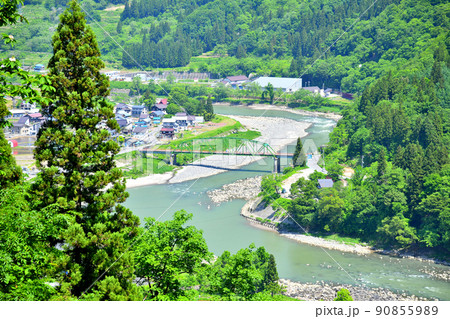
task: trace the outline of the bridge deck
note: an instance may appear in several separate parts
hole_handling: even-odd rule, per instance
[[[145,153],[164,154],[169,154],[173,153],[178,154],[190,154],[219,155],[226,155],[249,156],[263,156],[272,157],[276,156],[289,157],[293,157],[294,153],[278,153],[274,154],[264,153],[240,152],[226,151],[211,151],[207,150],[203,151],[179,150],[168,149],[166,150],[158,150],[144,149],[141,151]]]

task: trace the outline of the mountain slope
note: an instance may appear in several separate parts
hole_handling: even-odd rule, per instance
[[[371,0],[213,0],[94,0],[86,0],[81,3],[88,14],[88,18],[98,38],[103,57],[110,66],[130,68],[184,68],[195,70],[208,71],[218,76],[246,73],[277,76],[300,76],[312,85],[340,88],[345,91],[362,92],[367,85],[391,71],[400,73],[407,69],[428,73],[431,68],[433,51],[439,44],[449,38],[450,22],[450,3],[443,0],[379,0],[375,3]],[[62,0],[46,0],[43,4],[38,1],[28,0],[23,10],[31,23],[10,29],[19,41],[16,53],[21,57],[29,57],[29,52],[50,52],[50,38],[61,11]],[[118,4],[126,4],[113,10],[107,8]],[[35,57],[30,63],[39,62]],[[125,48],[126,55],[118,44]]]

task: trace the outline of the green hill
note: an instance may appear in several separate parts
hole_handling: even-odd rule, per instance
[[[81,2],[87,13],[87,17],[97,36],[103,57],[108,66],[116,68],[180,68],[186,70],[208,71],[218,76],[255,73],[276,76],[300,76],[312,85],[340,88],[346,91],[361,92],[366,86],[390,71],[401,73],[407,69],[421,72],[430,71],[433,61],[432,56],[439,43],[448,40],[450,4],[443,0],[379,0],[375,3],[370,0],[213,0],[112,0],[86,0]],[[19,41],[15,52],[28,63],[36,63],[46,59],[45,53],[50,53],[50,39],[65,0],[33,1],[29,0],[22,10],[29,20],[29,25],[19,25],[11,31]]]

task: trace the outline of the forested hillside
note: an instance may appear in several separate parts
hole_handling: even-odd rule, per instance
[[[436,48],[432,57],[432,67],[428,73],[412,72],[397,77],[390,73],[366,88],[359,101],[343,110],[343,116],[330,136],[330,141],[325,150],[325,168],[336,183],[332,188],[317,190],[317,179],[326,177],[323,173],[315,173],[310,180],[301,179],[292,186],[293,201],[284,205],[294,218],[303,226],[312,230],[337,233],[361,238],[384,247],[411,248],[436,248],[440,258],[448,258],[450,243],[450,166],[449,156],[450,134],[450,65],[448,41]],[[340,180],[344,166],[352,167],[355,172],[345,188]]]
[[[352,91],[362,91],[366,85],[387,72],[404,65],[407,61],[424,53],[428,46],[447,35],[449,24],[448,18],[449,6],[443,1],[380,0],[372,7],[373,2],[368,0],[326,1],[217,1],[197,1],[198,9],[193,1],[169,1],[164,6],[152,5],[151,1],[132,1],[125,9],[121,16],[121,23],[129,24],[139,18],[147,17],[146,21],[168,21],[174,18],[171,33],[162,33],[161,39],[155,38],[151,29],[142,28],[142,41],[128,47],[133,58],[123,55],[123,66],[130,67],[140,65],[147,67],[169,67],[184,66],[189,58],[211,50],[216,54],[230,56],[218,66],[213,64],[201,67],[214,73],[230,74],[260,72],[264,61],[275,59],[290,60],[290,67],[279,70],[269,70],[277,75],[296,76],[303,75],[304,80],[316,85],[339,87]],[[320,56],[361,14],[361,20],[330,49],[314,67],[308,70],[308,66]],[[161,59],[165,52],[171,52],[171,60]]]
[[[187,68],[192,70],[209,71],[216,75],[255,74],[278,76],[301,76],[312,85],[340,88],[346,91],[362,92],[367,85],[391,71],[394,75],[406,69],[417,70],[430,69],[432,52],[439,42],[448,37],[450,4],[443,0],[380,0],[375,3],[370,0],[277,0],[166,0],[162,1],[132,0],[85,0],[80,3],[88,14],[87,18],[99,38],[99,45],[105,60],[113,65],[129,68]],[[61,0],[46,0],[42,2],[29,0],[23,9],[34,13],[30,18],[31,28],[17,27],[18,44],[16,49],[37,52],[50,52],[49,36],[65,1]],[[122,45],[128,53],[123,52],[118,44]],[[339,38],[337,42],[327,51],[328,47]]]

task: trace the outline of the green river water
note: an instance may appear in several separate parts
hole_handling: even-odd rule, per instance
[[[245,202],[241,200],[235,200],[217,205],[213,204],[208,197],[206,192],[243,178],[271,173],[274,163],[268,159],[266,164],[255,162],[239,169],[208,177],[176,184],[155,185],[129,189],[130,196],[125,204],[143,221],[145,217],[153,217],[162,220],[170,219],[175,211],[184,209],[194,215],[191,224],[202,230],[209,247],[216,256],[227,250],[233,253],[253,243],[257,246],[263,246],[275,256],[280,277],[302,282],[312,282],[321,281],[388,288],[393,291],[446,300],[450,300],[450,283],[435,279],[423,272],[428,269],[438,272],[448,271],[448,267],[415,260],[389,257],[376,254],[365,256],[325,249],[295,242],[272,232],[251,226],[247,220],[240,216],[240,211]],[[309,129],[307,138],[313,139],[317,146],[327,142],[329,133],[335,124],[332,120],[318,117],[304,116],[282,111],[270,111],[254,110],[243,107],[215,106],[216,113],[240,115],[281,117],[314,123]],[[337,264],[338,262],[348,274],[341,270]]]

